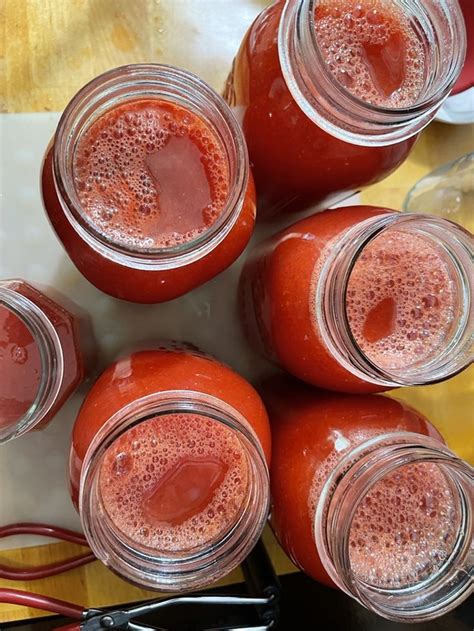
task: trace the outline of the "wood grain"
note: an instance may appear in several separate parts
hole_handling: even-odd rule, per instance
[[[5,31],[4,44],[4,92],[1,107],[5,112],[55,111],[63,109],[70,97],[82,86],[98,74],[114,66],[152,59],[151,42],[152,24],[159,31],[159,13],[151,14],[155,3],[144,0],[67,0],[63,1],[3,0],[4,24]]]
[[[80,87],[107,69],[130,63],[157,62],[171,64],[185,68],[200,75],[216,89],[221,89],[240,41],[251,20],[270,0],[236,0],[230,12],[227,0],[0,0],[2,36],[0,46],[0,82],[3,86],[0,101],[0,111],[13,112],[61,111]],[[205,37],[212,28],[213,38]]]
[[[34,112],[62,110],[73,94],[89,80],[109,68],[123,64],[147,61],[160,61],[180,65],[201,74],[217,89],[223,84],[228,67],[218,56],[207,53],[206,59],[186,52],[182,42],[182,9],[184,0],[35,0],[0,0],[0,112]],[[397,172],[383,182],[363,192],[363,202],[399,209],[408,190],[421,177],[441,164],[474,149],[474,126],[460,127],[434,124],[423,133],[410,158]],[[428,387],[394,391],[393,396],[405,399],[426,414],[442,431],[451,447],[463,457],[474,463],[474,372],[470,370],[446,383]],[[0,581],[0,585],[30,590],[89,606],[110,605],[157,596],[133,587],[119,579],[98,562],[59,577],[24,584]],[[1,552],[0,563],[10,562],[20,565],[45,564],[77,553],[77,547],[63,543]],[[265,541],[279,573],[293,571],[294,567],[279,548],[267,528]],[[41,612],[0,604],[0,622],[38,616]],[[201,7],[222,8],[224,0],[199,0]],[[229,583],[242,580],[239,569],[226,578]],[[266,4],[266,0],[254,0],[252,4],[255,13]],[[192,37],[194,25],[183,37]]]

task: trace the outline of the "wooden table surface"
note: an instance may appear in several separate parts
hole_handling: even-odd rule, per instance
[[[185,26],[195,30],[195,23],[183,25],[183,7],[189,0],[37,0],[0,0],[0,111],[5,113],[60,111],[76,91],[89,80],[106,69],[127,63],[162,61],[182,66],[199,73],[218,90],[223,84],[227,70],[221,59],[208,55],[205,67],[198,56],[184,52],[180,36]],[[447,382],[433,386],[393,391],[393,396],[406,400],[432,420],[442,432],[451,448],[464,458],[474,464],[474,368]],[[474,126],[455,127],[434,123],[422,135],[408,161],[391,177],[363,192],[362,197],[364,202],[400,209],[406,193],[418,179],[438,166],[474,149]],[[151,594],[133,587],[116,577],[98,561],[88,566],[58,577],[23,584],[0,580],[0,586],[29,590],[89,606],[103,606],[148,598]],[[1,552],[0,561],[17,565],[46,564],[78,553],[79,547],[63,543]],[[264,538],[279,573],[293,571],[294,567],[278,547],[271,533],[267,529]],[[0,622],[41,615],[38,611],[0,604]],[[230,0],[192,0],[195,9],[221,9]],[[249,23],[253,14],[266,4],[266,0],[245,0]],[[225,579],[231,583],[243,579],[239,569]]]

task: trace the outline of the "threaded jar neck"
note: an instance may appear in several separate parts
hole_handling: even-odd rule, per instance
[[[466,52],[466,34],[462,12],[456,0],[440,0],[436,3],[419,0],[393,0],[387,8],[398,12],[407,23],[418,41],[424,58],[423,86],[414,103],[398,108],[375,105],[355,95],[338,79],[325,60],[315,26],[315,15],[321,5],[328,4],[320,0],[286,0],[280,24],[278,44],[281,67],[289,90],[302,111],[316,124],[330,134],[349,143],[367,146],[382,146],[404,141],[418,133],[433,119],[437,111],[449,94],[461,72]],[[364,7],[364,3],[360,3],[356,8]]]
[[[85,457],[81,476],[79,508],[86,536],[96,556],[122,577],[144,588],[171,591],[187,590],[203,586],[227,574],[245,558],[259,537],[266,521],[269,508],[269,482],[267,465],[258,439],[248,422],[235,410],[219,399],[191,391],[169,391],[146,396],[124,407],[105,423],[92,442]],[[171,517],[169,503],[174,501],[159,479],[151,480],[152,489],[143,494],[146,499],[144,505],[154,501],[153,516],[158,520],[150,526],[145,524],[133,538],[115,519],[107,499],[108,492],[104,486],[104,479],[111,453],[135,430],[138,442],[145,427],[158,429],[164,423],[168,423],[168,433],[164,441],[171,440],[171,433],[183,431],[169,423],[170,414],[174,419],[178,415],[182,422],[202,423],[202,435],[225,436],[228,443],[235,446],[242,478],[246,480],[245,493],[240,494],[240,504],[233,507],[228,520],[226,510],[237,496],[224,491],[222,503],[210,511],[205,505],[195,509],[198,516]],[[211,451],[206,457],[204,475],[219,476],[217,458]],[[191,458],[196,478],[203,474],[202,469],[198,470],[204,460],[199,454]],[[164,438],[155,430],[157,455],[157,468],[161,461],[159,455]],[[214,531],[211,523],[217,523],[219,513],[226,516],[225,525]],[[169,530],[174,535],[166,545],[162,545],[162,533]],[[187,462],[176,462],[173,470],[181,475]],[[180,438],[181,443],[194,443],[195,439],[183,434]],[[196,501],[186,490],[185,497],[190,506]],[[210,518],[201,523],[201,513],[206,510]],[[119,459],[128,458],[126,451],[120,447]],[[163,478],[170,487],[170,475],[167,471]],[[185,543],[181,542],[183,528],[188,534]],[[221,490],[214,490],[214,497],[220,497]],[[130,482],[125,477],[124,486]],[[166,523],[162,522],[167,511]],[[151,471],[149,464],[145,470]]]
[[[428,384],[444,380],[460,372],[472,362],[472,341],[474,328],[472,262],[472,236],[459,226],[446,220],[427,215],[388,212],[360,222],[346,231],[331,244],[321,269],[316,276],[315,309],[318,330],[331,353],[344,368],[361,379],[381,386],[392,387]]]
[[[158,64],[136,64],[116,68],[97,77],[85,86],[74,96],[63,113],[56,132],[53,153],[53,170],[56,188],[66,217],[79,236],[104,257],[134,269],[153,270],[166,270],[182,267],[203,258],[223,241],[237,221],[244,203],[249,176],[248,154],[242,132],[230,109],[222,98],[203,81],[192,73],[170,66]],[[220,215],[213,224],[193,239],[168,247],[126,244],[102,233],[90,220],[82,207],[74,182],[74,159],[78,144],[91,125],[108,112],[120,106],[146,99],[156,99],[176,105],[190,112],[203,121],[221,142],[225,153],[229,176],[229,194]]]
[[[317,548],[325,569],[338,586],[371,610],[389,619],[401,622],[419,622],[435,618],[455,608],[472,593],[473,549],[473,469],[438,441],[430,437],[406,432],[381,435],[359,445],[340,461],[323,487],[316,510],[314,533]]]

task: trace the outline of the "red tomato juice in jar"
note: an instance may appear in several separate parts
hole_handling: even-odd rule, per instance
[[[266,412],[257,394],[245,380],[218,362],[189,350],[164,348],[160,350],[138,352],[115,363],[100,377],[85,401],[74,427],[71,461],[71,482],[74,501],[80,512],[86,533],[97,556],[119,574],[140,585],[158,589],[184,589],[214,581],[237,565],[257,540],[265,523],[269,500],[267,461],[270,455],[270,436]],[[121,541],[127,541],[128,549],[122,548]]]
[[[341,588],[368,608],[387,618],[414,622],[436,617],[459,604],[473,589],[468,577],[473,533],[472,468],[449,451],[435,428],[423,417],[404,403],[383,396],[333,394],[315,390],[291,378],[279,377],[265,383],[261,390],[271,420],[273,445],[271,476],[271,524],[283,548],[300,568],[317,581]]]
[[[204,121],[183,107],[157,99],[128,102],[112,109],[98,118],[82,136],[75,151],[73,168],[74,184],[81,205],[90,221],[99,232],[115,241],[138,246],[160,248],[180,245],[194,239],[212,225],[222,212],[229,193],[229,175],[225,149],[219,138]]]
[[[337,209],[314,215],[294,224],[257,246],[251,253],[242,272],[240,295],[242,321],[252,346],[296,376],[312,384],[329,389],[351,392],[374,392],[397,386],[429,383],[446,379],[466,367],[472,361],[473,299],[472,274],[472,236],[454,223],[423,215],[402,214],[382,208],[361,206]]]
[[[0,443],[16,438],[34,428],[41,429],[50,422],[65,402],[83,380],[86,372],[86,360],[92,340],[86,317],[76,306],[68,303],[65,298],[49,291],[44,293],[22,280],[0,280]]]
[[[2,412],[0,419],[0,428],[6,427],[20,418],[26,413],[35,400],[39,387],[40,380],[41,362],[39,350],[32,333],[25,323],[7,307],[0,305],[0,345],[2,352],[0,367],[0,386],[1,390],[0,399]]]
[[[52,144],[47,151],[42,173],[42,188],[44,205],[52,225],[75,265],[98,288],[116,297],[136,302],[151,303],[172,299],[207,281],[228,267],[242,252],[251,236],[255,218],[255,194],[243,135],[225,102],[199,78],[176,68],[150,64],[114,69],[95,79],[75,96],[64,112]]]
[[[259,216],[269,217],[281,211],[298,211],[317,204],[323,207],[357,189],[383,179],[406,159],[420,130],[432,119],[459,76],[465,53],[465,31],[461,12],[455,3],[432,6],[432,3],[373,0],[281,0],[273,3],[257,17],[244,39],[227,82],[225,97],[241,120],[248,146],[259,198]]]
[[[248,472],[244,462],[245,456],[238,440],[233,437],[231,431],[219,427],[202,415],[188,415],[170,414],[144,422],[138,431],[133,429],[123,435],[108,452],[101,469],[100,490],[105,509],[120,531],[126,536],[140,543],[160,549],[181,551],[194,548],[213,538],[217,538],[230,529],[243,503],[248,484]]]

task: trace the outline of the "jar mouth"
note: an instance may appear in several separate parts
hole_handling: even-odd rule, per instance
[[[317,506],[314,527],[314,538],[325,568],[338,585],[368,608],[391,620],[418,622],[435,618],[453,609],[472,593],[472,580],[469,575],[472,552],[473,522],[472,485],[474,474],[470,466],[456,457],[437,440],[422,435],[400,432],[380,436],[361,444],[338,464],[324,486]],[[425,490],[415,486],[414,496],[406,485],[422,485],[429,478],[430,484]],[[389,529],[374,536],[374,529],[379,521]],[[385,547],[392,536],[394,540],[388,552]],[[390,495],[392,500],[401,497],[400,504],[387,500]],[[377,512],[376,502],[380,503],[381,511]],[[396,523],[396,515],[405,519]]]
[[[221,401],[199,394],[199,402],[188,393],[173,391],[145,397],[122,409],[107,422],[94,439],[85,458],[81,479],[79,505],[81,518],[86,536],[96,556],[123,578],[144,588],[162,590],[183,590],[205,585],[224,575],[240,563],[256,542],[266,521],[269,505],[268,472],[262,450],[249,425],[230,408],[224,411]],[[203,438],[203,455],[190,458],[187,447],[198,440],[198,434],[211,436],[214,443],[239,452],[239,465],[232,464]],[[150,441],[155,441],[155,464],[150,467]],[[241,482],[231,496],[229,484],[236,479]],[[124,507],[116,503],[118,495],[127,500]],[[124,447],[130,443],[135,452],[127,453]],[[125,476],[120,472],[125,463],[128,468]],[[161,465],[165,448],[167,463]],[[179,435],[178,446],[172,433]],[[152,472],[141,478],[142,471]]]
[[[28,432],[41,422],[51,409],[59,394],[62,384],[64,369],[64,359],[61,343],[56,330],[51,322],[36,304],[26,297],[15,291],[6,287],[0,287],[0,305],[4,306],[30,333],[38,350],[40,360],[41,372],[38,385],[35,394],[31,396],[31,403],[22,414],[6,423],[0,423],[0,445],[17,438]]]
[[[323,280],[317,289],[315,309],[323,338],[338,361],[353,374],[366,381],[386,386],[417,385],[439,382],[464,370],[472,361],[472,337],[474,322],[472,310],[473,288],[470,275],[472,238],[467,231],[452,222],[429,215],[391,212],[362,222],[345,232],[342,247],[334,248],[324,263],[321,273]],[[347,266],[337,259],[346,256]]]
[[[413,28],[423,46],[428,57],[423,89],[411,106],[391,107],[374,104],[357,96],[341,83],[329,68],[320,47],[315,27],[315,11],[322,0],[286,0],[279,28],[279,54],[282,71],[291,94],[304,113],[323,130],[344,141],[363,146],[386,146],[405,140],[419,133],[433,118],[436,112],[448,96],[460,73],[465,59],[467,37],[462,14],[456,0],[441,0],[440,4],[428,6],[419,0],[408,3],[403,0],[396,0],[396,6],[409,13]]]
[[[188,264],[205,256],[222,242],[234,225],[242,208],[249,177],[248,155],[242,132],[228,105],[215,91],[196,75],[172,66],[160,64],[135,64],[121,67],[108,71],[92,80],[75,95],[66,108],[61,118],[57,129],[53,151],[54,177],[65,214],[76,231],[92,247],[107,257],[134,268],[147,269],[165,269],[178,267]],[[163,247],[150,247],[124,242],[106,235],[95,226],[84,210],[74,185],[74,156],[79,141],[95,121],[107,112],[122,105],[145,100],[156,100],[160,102],[174,104],[194,114],[211,130],[225,152],[229,176],[229,192],[223,208],[216,220],[200,234],[180,244]]]

